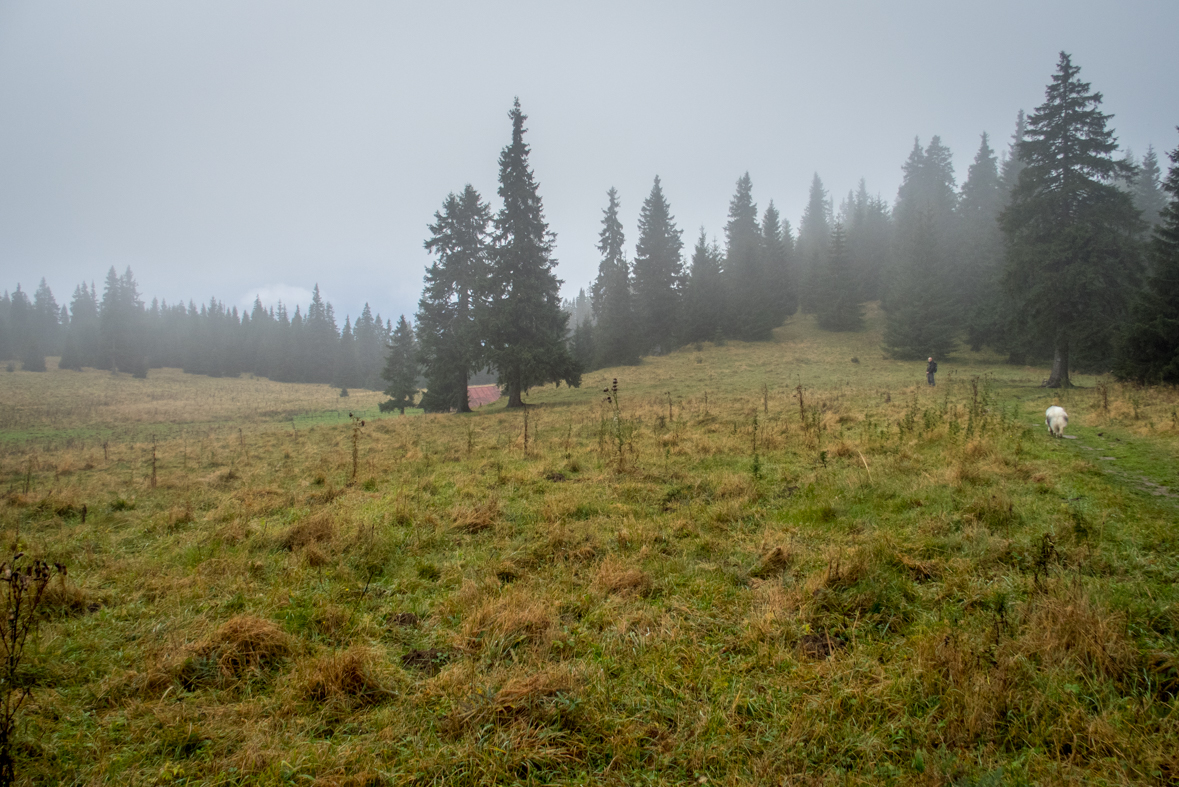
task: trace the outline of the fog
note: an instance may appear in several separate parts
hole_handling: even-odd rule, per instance
[[[983,131],[1004,152],[1019,110],[1038,106],[1061,49],[1068,51],[1105,102],[1122,145],[1141,155],[1151,143],[1160,154],[1179,145],[1179,51],[1171,37],[1179,25],[1179,5],[1172,1],[999,3],[967,7],[928,2],[588,4],[571,10],[555,3],[482,3],[108,2],[10,2],[0,5],[0,289],[33,288],[43,275],[62,304],[77,283],[131,266],[144,296],[246,305],[255,297],[305,303],[316,282],[339,316],[356,315],[365,301],[387,316],[413,312],[421,289],[427,225],[447,194],[471,182],[494,206],[498,155],[511,134],[507,113],[517,95],[530,119],[528,140],[568,296],[595,276],[599,256],[595,248],[607,188],[617,187],[630,243],[639,208],[657,174],[687,242],[703,227],[719,237],[737,178],[748,170],[760,208],[771,199],[796,229],[815,171],[837,201],[860,181],[892,202],[913,139],[941,135],[962,180]]]

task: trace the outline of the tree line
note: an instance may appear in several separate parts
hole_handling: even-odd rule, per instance
[[[796,234],[771,202],[759,215],[748,173],[738,179],[724,230],[724,249],[702,228],[688,260],[658,176],[641,209],[633,259],[628,260],[616,189],[607,192],[598,249],[602,255],[596,280],[564,305],[575,325],[571,339],[574,356],[586,369],[638,363],[641,356],[704,340],[762,340],[796,310],[813,314],[822,330],[853,331],[863,328],[862,303],[878,300],[885,312],[884,350],[894,359],[945,357],[964,347],[997,349],[1015,363],[1052,360],[1048,386],[1069,385],[1069,370],[1112,371],[1126,380],[1179,382],[1179,332],[1167,304],[1179,304],[1174,297],[1175,172],[1163,184],[1153,148],[1139,160],[1128,150],[1119,159],[1109,116],[1100,111],[1102,96],[1081,80],[1070,56],[1063,52],[1042,104],[1028,117],[1021,110],[1009,148],[998,156],[985,132],[962,185],[958,186],[950,149],[935,135],[925,145],[915,139],[894,203],[869,194],[863,181],[841,201],[838,209],[816,173]]]
[[[468,411],[467,387],[473,373],[492,369],[514,408],[530,387],[553,382],[577,385],[584,370],[638,363],[642,357],[705,341],[762,340],[797,311],[813,314],[822,330],[862,330],[864,302],[879,301],[886,315],[883,350],[896,359],[944,357],[963,348],[1000,350],[1016,363],[1052,360],[1049,386],[1068,386],[1070,370],[1109,371],[1141,383],[1179,382],[1179,149],[1165,183],[1153,148],[1139,160],[1128,150],[1121,156],[1101,100],[1063,52],[1042,103],[1030,116],[1020,111],[1009,147],[1000,156],[985,133],[960,188],[949,149],[938,136],[914,142],[893,204],[869,193],[863,180],[836,205],[816,173],[796,232],[771,201],[759,212],[748,172],[738,179],[724,228],[724,247],[702,227],[689,253],[658,176],[641,207],[633,256],[629,256],[617,190],[609,189],[602,212],[597,277],[575,299],[560,301],[554,247],[524,139],[526,118],[517,100],[511,112],[512,138],[499,157],[499,208],[494,210],[471,185],[446,197],[424,245],[435,258],[427,269],[414,326],[402,315],[396,327],[368,311],[338,331],[332,310],[316,293],[305,315],[256,305],[248,316],[219,304],[143,307],[129,270],[121,277],[110,271],[101,303],[92,285],[79,287],[69,309],[58,306],[43,281],[31,300],[20,289],[0,300],[0,358],[21,358],[30,369],[58,350],[67,369],[86,365],[145,373],[149,366],[169,365],[204,374],[251,372],[267,377],[379,388],[384,379],[391,409],[411,406],[425,378],[420,405],[430,411]]]
[[[58,304],[44,278],[30,299],[18,284],[16,290],[0,297],[0,359],[20,362],[24,370],[45,371],[45,356],[60,356],[59,368],[78,370],[87,367],[124,372],[145,378],[151,368],[172,367],[191,373],[215,376],[237,376],[245,372],[283,382],[325,383],[345,388],[383,389],[382,372],[392,327],[366,305],[354,323],[348,316],[340,329],[332,305],[322,299],[317,285],[305,313],[298,305],[292,315],[282,303],[267,309],[257,297],[250,312],[240,312],[215,299],[199,306],[192,302],[171,304],[155,299],[145,305],[130,267],[120,276],[112,266],[106,277],[101,297],[93,283],[77,285],[68,306]]]

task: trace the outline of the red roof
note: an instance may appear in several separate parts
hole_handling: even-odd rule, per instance
[[[475,408],[485,404],[489,404],[499,399],[501,395],[500,388],[496,385],[468,386],[468,397],[470,407]]]

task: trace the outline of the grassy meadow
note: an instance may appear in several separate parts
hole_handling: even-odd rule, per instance
[[[245,379],[203,379],[161,369],[144,381],[97,371],[0,374],[0,531],[3,547],[68,565],[68,578],[50,585],[38,637],[22,668],[34,687],[16,731],[18,782],[39,785],[926,784],[930,785],[1179,784],[1179,393],[1080,376],[1076,391],[1039,389],[1047,369],[1014,367],[966,352],[941,362],[937,388],[926,387],[923,363],[882,360],[877,311],[864,334],[822,334],[808,317],[793,317],[771,343],[692,346],[638,366],[589,373],[580,389],[533,389],[525,412],[504,410],[504,400],[468,415],[374,416],[379,394]],[[1048,437],[1042,411],[1055,402],[1070,411],[1069,440]]]

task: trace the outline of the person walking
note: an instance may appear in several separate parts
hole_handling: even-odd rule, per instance
[[[929,386],[935,386],[935,375],[937,371],[937,364],[932,357],[928,357],[927,374],[927,381]]]

